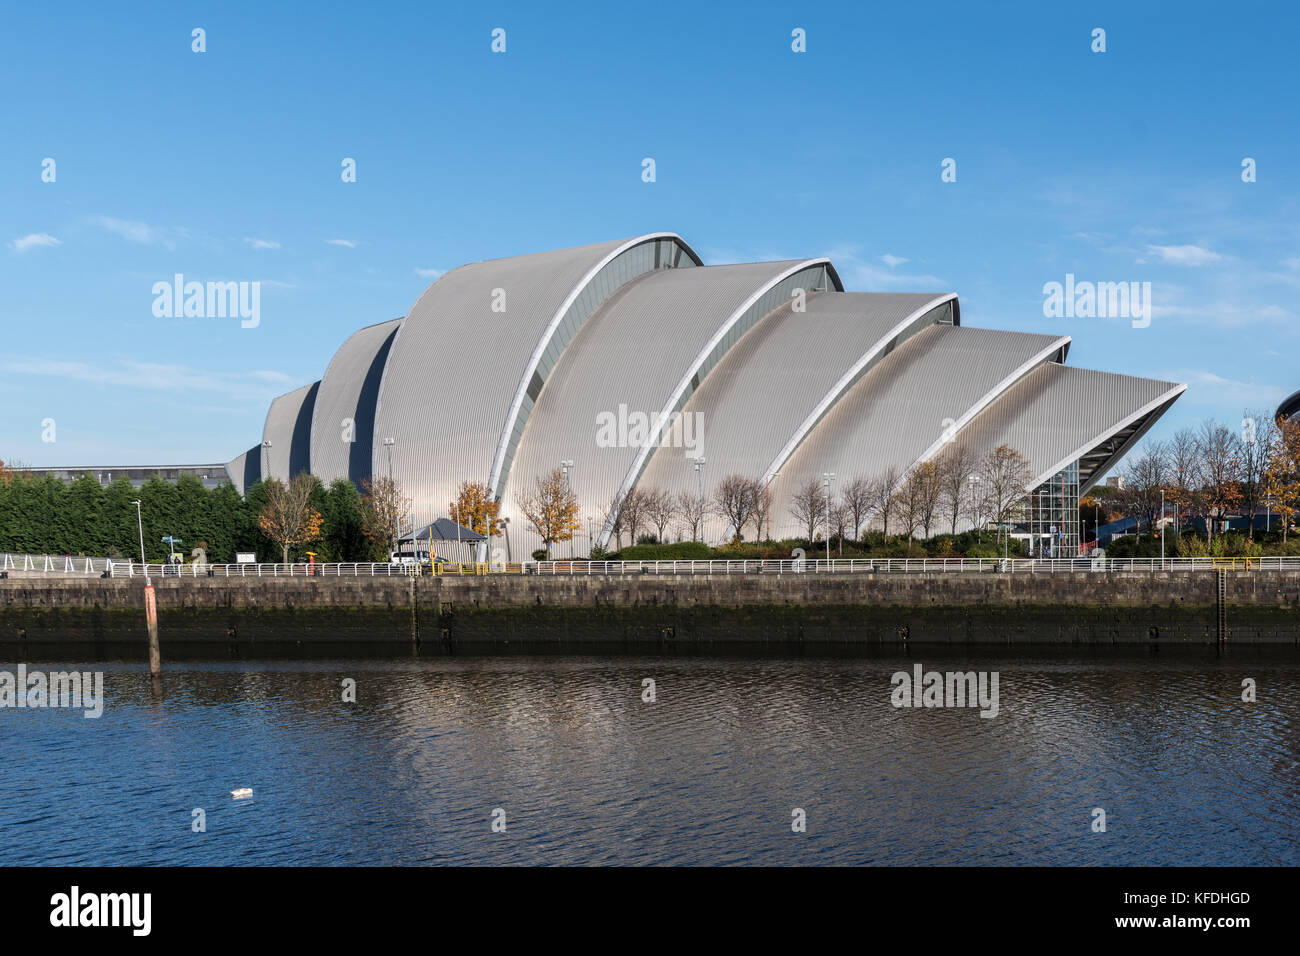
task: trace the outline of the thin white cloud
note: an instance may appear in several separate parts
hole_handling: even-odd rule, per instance
[[[940,277],[923,273],[904,273],[881,267],[873,261],[862,258],[859,248],[847,247],[822,253],[833,263],[847,290],[879,291],[890,290],[923,291],[947,291],[948,283]]]
[[[280,249],[282,245],[277,241],[257,238],[245,237],[243,241],[255,250]]]
[[[1157,256],[1163,261],[1172,264],[1190,266],[1201,266],[1224,259],[1221,255],[1203,247],[1194,245],[1173,245],[1169,246],[1153,245],[1147,245],[1146,249],[1149,254]]]
[[[1288,393],[1285,389],[1265,384],[1228,379],[1208,370],[1194,369],[1178,369],[1168,375],[1160,376],[1166,380],[1186,383],[1188,387],[1187,395],[1198,404],[1218,404],[1235,408],[1275,407]]]
[[[96,216],[91,219],[92,224],[131,242],[147,245],[161,245],[169,249],[174,248],[177,241],[188,237],[188,231],[182,228],[154,226],[143,222],[124,220],[106,216]]]
[[[901,264],[908,262],[909,259],[892,255],[893,254],[887,254],[880,256],[881,261],[885,262],[891,269]]]
[[[328,244],[349,248],[354,248],[359,244],[355,241],[346,239],[328,239],[324,241]]]
[[[60,240],[46,233],[35,233],[15,239],[10,242],[10,246],[15,252],[22,253],[32,248],[49,247],[60,245]]]
[[[940,277],[922,273],[900,273],[878,265],[875,259],[864,259],[861,246],[851,245],[820,252],[820,255],[830,259],[846,289],[868,291],[948,291],[948,283]],[[698,250],[706,263],[737,263],[782,261],[808,258],[807,252],[789,256],[786,251],[769,249],[758,252],[706,247]],[[909,260],[889,256],[901,264]]]
[[[441,270],[429,268],[415,268],[414,271],[416,275],[424,278],[435,279],[441,276],[445,270]]]
[[[94,363],[34,356],[25,356],[0,362],[0,371],[16,376],[28,375],[89,384],[152,390],[161,390],[181,394],[205,391],[260,401],[268,401],[284,391],[294,380],[284,372],[263,369],[235,373],[196,368],[179,364],[164,364],[125,359]]]

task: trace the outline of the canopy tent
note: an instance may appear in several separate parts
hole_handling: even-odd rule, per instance
[[[460,561],[473,560],[472,547],[486,540],[485,536],[458,524],[448,518],[439,518],[432,523],[399,538],[399,547],[409,547],[418,551],[421,545],[426,546],[431,557],[437,556],[440,550],[439,543],[447,544],[446,550],[455,555],[452,560]],[[472,549],[470,554],[465,553],[465,549]]]

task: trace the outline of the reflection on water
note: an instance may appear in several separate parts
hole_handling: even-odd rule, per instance
[[[1300,658],[1284,650],[1252,649],[1144,652],[979,650],[956,658],[951,648],[863,649],[801,656],[768,647],[758,654],[652,656],[462,655],[328,648],[329,657],[262,648],[252,660],[191,648],[169,652],[163,697],[156,700],[136,650],[0,648],[0,668],[103,669],[107,703],[101,720],[83,720],[79,711],[0,710],[1,864],[819,863],[824,864],[1300,864],[1295,823],[1300,788],[1297,764]],[[896,710],[890,705],[891,675],[919,661],[929,670],[998,670],[1000,715],[987,721],[974,710]],[[790,832],[795,807],[807,810],[807,833]],[[1090,830],[1094,807],[1107,811],[1107,833]],[[1258,702],[1240,701],[1245,677],[1257,681]],[[356,704],[340,700],[345,677],[357,681]],[[505,809],[507,832],[490,831],[493,809]],[[207,832],[191,832],[193,809],[205,809]],[[656,702],[641,702],[645,678],[655,680]],[[252,800],[231,800],[236,787],[253,787]]]

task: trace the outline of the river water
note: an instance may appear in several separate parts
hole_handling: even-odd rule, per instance
[[[159,696],[135,652],[39,651],[0,646],[0,669],[103,671],[105,704],[100,719],[67,709],[0,709],[0,864],[1098,864],[1300,864],[1296,823],[1300,806],[1300,655],[1287,650],[967,651],[955,656],[951,647],[639,656],[524,653],[444,656],[343,648],[320,652],[260,649],[255,660],[193,650],[169,661]],[[893,675],[919,664],[926,670],[998,673],[998,713],[988,719],[972,707],[895,708]],[[1255,681],[1256,701],[1241,700],[1246,678]],[[356,702],[342,700],[347,681],[355,681]],[[231,799],[230,790],[252,787],[251,799]]]

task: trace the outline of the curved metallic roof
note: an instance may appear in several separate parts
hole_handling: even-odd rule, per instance
[[[631,486],[657,440],[650,427],[636,433],[635,420],[650,424],[658,417],[680,408],[717,362],[762,317],[789,300],[792,288],[816,289],[839,283],[824,259],[695,268],[650,274],[624,286],[593,314],[555,366],[522,439],[503,501],[503,513],[518,516],[515,494],[567,459],[575,462],[570,478],[581,505],[592,515],[603,511],[621,486]],[[619,430],[613,445],[597,432],[601,418],[611,416],[633,427]]]
[[[1088,459],[1080,465],[1080,493],[1096,482],[1185,389],[1186,385],[1048,363],[1034,370],[1008,390],[957,437],[978,457],[1004,443],[1016,449],[1028,459],[1036,475],[1032,488],[1077,459]]]
[[[327,485],[336,478],[348,478],[358,485],[371,475],[373,429],[379,384],[390,346],[402,319],[395,319],[362,328],[349,337],[333,356],[321,380],[314,404],[310,429],[310,470]]]
[[[675,234],[657,233],[637,238],[470,264],[450,271],[433,283],[413,306],[392,343],[380,385],[372,447],[372,468],[386,468],[383,439],[393,437],[393,475],[414,503],[415,520],[420,523],[442,514],[462,480],[494,481],[503,485],[513,448],[548,372],[573,334],[601,302],[620,285],[644,273],[698,263],[698,258]],[[448,384],[455,384],[455,400],[446,398]],[[504,297],[504,311],[493,311]]]
[[[766,476],[774,461],[783,462],[839,395],[913,334],[935,323],[950,324],[958,320],[954,294],[845,293],[829,292],[808,298],[805,312],[795,312],[790,302],[763,319],[732,348],[685,405],[684,414],[702,413],[706,422],[726,424],[709,430],[703,455],[727,471],[753,477]],[[674,492],[698,488],[693,466],[679,448],[656,449],[639,485]],[[724,474],[712,469],[710,473],[719,479]]]
[[[857,475],[871,477],[891,466],[904,473],[956,440],[980,454],[1005,441],[1029,457],[1040,482],[1077,459],[1084,491],[1126,452],[1183,391],[1186,386],[1063,367],[1070,338],[962,328],[956,294],[847,294],[827,259],[706,267],[675,233],[655,233],[629,239],[466,265],[444,275],[423,293],[406,318],[361,329],[339,348],[320,382],[278,397],[269,409],[260,445],[231,461],[226,469],[241,492],[261,477],[287,477],[310,468],[326,481],[344,475],[355,481],[389,467],[413,502],[417,522],[439,517],[463,480],[488,480],[501,501],[516,557],[526,556],[531,539],[514,498],[538,476],[572,460],[571,479],[590,532],[560,551],[578,554],[608,540],[615,516],[608,508],[632,487],[695,491],[694,455],[706,456],[705,493],[729,473],[769,481],[772,533],[793,532],[788,506],[793,489],[829,470],[837,473],[837,489]],[[790,300],[799,288],[807,292],[806,309],[796,313]],[[354,420],[354,445],[341,439],[346,418]]]
[[[1278,407],[1275,413],[1275,419],[1279,421],[1292,416],[1300,409],[1300,390],[1288,396]]]
[[[271,442],[270,447],[265,449],[266,472],[264,478],[277,478],[286,481],[300,473],[310,471],[311,422],[315,399],[320,383],[319,381],[280,396],[273,400],[266,417],[263,434],[263,442]]]
[[[239,494],[243,495],[246,491],[260,480],[261,460],[262,449],[260,445],[256,445],[227,463],[226,468],[227,475]]]
[[[935,325],[917,333],[883,359],[841,398],[789,457],[770,484],[772,536],[796,531],[787,510],[798,487],[828,471],[836,474],[836,491],[855,477],[873,478],[892,466],[903,474],[941,451],[946,441],[959,436],[978,413],[1038,366],[1062,356],[1069,343],[1068,337]]]

